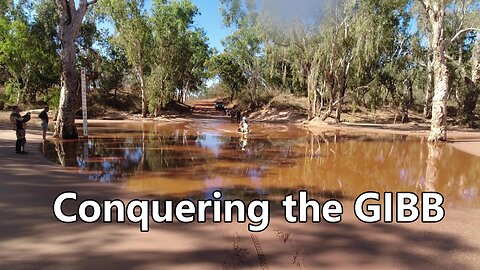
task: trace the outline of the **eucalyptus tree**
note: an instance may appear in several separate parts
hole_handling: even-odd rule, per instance
[[[278,1],[262,0],[260,5],[254,5],[251,1],[223,0],[225,22],[229,25],[233,23],[236,27],[235,33],[227,39],[226,50],[234,59],[243,59],[235,56],[242,50],[232,50],[233,45],[249,38],[243,32],[253,33],[258,39],[256,47],[246,42],[240,43],[244,51],[258,48],[245,59],[257,59],[265,83],[273,83],[282,88],[308,97],[310,118],[320,116],[325,120],[335,110],[335,120],[340,121],[342,109],[348,91],[352,91],[354,97],[359,89],[369,89],[375,81],[388,85],[393,99],[397,94],[397,89],[404,81],[396,75],[405,63],[405,57],[408,37],[404,32],[409,19],[405,12],[408,1],[393,1],[389,0],[377,1],[298,1],[296,10],[291,10],[289,1]],[[248,75],[247,68],[242,73]],[[242,60],[240,64],[248,61]]]
[[[263,87],[263,58],[262,41],[259,36],[261,35],[255,26],[249,26],[247,21],[243,20],[240,24],[240,27],[234,33],[227,37],[224,43],[225,47],[225,53],[229,54],[230,59],[234,61],[240,68],[242,73],[242,78],[245,78],[247,86],[244,90],[249,90],[244,92],[248,97],[250,103],[256,105],[259,99],[259,89]]]
[[[321,62],[323,66],[322,71],[323,78],[329,90],[329,102],[327,111],[322,118],[324,121],[331,113],[333,108],[336,104],[336,110],[335,119],[337,123],[341,121],[342,106],[347,88],[347,79],[350,74],[353,60],[356,53],[354,50],[355,40],[351,30],[355,15],[355,10],[356,6],[354,1],[344,1],[339,3],[335,2],[329,8],[333,15],[321,24],[321,32],[325,38],[322,43],[325,42],[328,49],[324,51],[320,48],[320,52]]]
[[[11,90],[7,94],[10,100],[18,104],[23,103],[23,96],[30,86],[30,82],[35,64],[39,58],[40,53],[37,47],[33,46],[31,41],[32,37],[32,34],[26,21],[19,19],[14,19],[11,21],[4,20],[0,21],[0,49],[0,63],[5,67],[10,76],[7,89]]]
[[[152,72],[148,79],[148,83],[150,90],[150,108],[158,115],[163,106],[176,97],[181,102],[185,101],[186,94],[200,86],[206,76],[206,70],[205,63],[210,54],[210,51],[207,44],[207,39],[203,29],[193,27],[194,19],[199,13],[198,9],[190,0],[175,1],[157,0],[153,2],[153,7],[151,20],[153,33],[152,60]]]
[[[10,101],[18,104],[22,104],[28,101],[36,102],[36,95],[38,90],[46,90],[54,84],[58,83],[59,65],[59,59],[56,51],[58,47],[54,39],[56,36],[56,17],[53,12],[45,12],[38,3],[35,7],[36,12],[35,16],[28,18],[27,13],[31,6],[23,7],[19,5],[26,4],[22,2],[16,3],[12,2],[6,7],[10,10],[8,14],[4,13],[0,17],[0,65],[5,68],[7,77],[7,87],[8,91],[7,95]],[[55,6],[55,2],[42,1],[42,3],[54,10]],[[26,100],[26,96],[30,97],[30,100]]]
[[[218,76],[223,84],[226,86],[230,95],[230,100],[232,101],[237,98],[240,91],[244,88],[247,83],[247,79],[244,75],[240,66],[236,61],[236,60],[232,58],[230,54],[226,53],[222,53],[212,57],[208,63],[209,71],[213,77]]]
[[[275,4],[271,1],[265,1],[265,5],[260,14],[260,18],[259,22],[266,39],[265,46],[266,59],[267,65],[272,67],[278,63],[281,70],[278,72],[280,76],[285,88],[297,88],[296,92],[309,96],[309,113],[311,117],[316,116],[315,106],[316,96],[320,70],[319,49],[319,45],[321,41],[321,36],[317,20],[308,21],[303,21],[297,16],[290,16],[286,22],[281,19],[279,15],[280,11],[270,8]],[[275,73],[271,70],[267,72],[267,77],[271,77]],[[290,73],[290,81],[287,78]]]
[[[227,74],[238,71],[242,74],[236,81],[232,80],[224,81],[231,91],[232,97],[240,93],[245,94],[244,98],[251,104],[258,105],[260,98],[260,91],[265,88],[265,47],[264,35],[258,21],[259,17],[259,12],[258,1],[252,0],[246,0],[245,2],[238,0],[221,0],[221,9],[224,19],[224,25],[236,30],[231,35],[227,36],[223,42],[225,48],[223,57],[218,59],[222,62],[231,61],[234,67],[221,71],[220,77],[227,78]],[[237,89],[232,89],[232,87],[242,87]],[[216,68],[224,66],[220,64]]]
[[[101,97],[108,100],[110,97],[110,93],[113,89],[113,106],[118,108],[118,91],[122,89],[125,85],[126,78],[128,75],[131,69],[128,64],[128,61],[126,56],[122,50],[107,42],[104,46],[106,50],[106,55],[102,56],[102,59],[100,69],[99,85],[101,90]]]
[[[432,108],[432,103],[434,88],[434,73],[433,66],[434,68],[432,49],[432,36],[431,25],[428,16],[425,16],[425,10],[420,1],[413,2],[410,10],[413,16],[417,18],[416,20],[417,30],[414,36],[416,38],[427,42],[427,46],[424,45],[426,44],[422,44],[418,47],[423,49],[423,52],[421,54],[414,57],[417,64],[422,65],[425,71],[425,85],[423,105],[423,114],[425,118],[431,118]]]
[[[152,31],[148,15],[145,10],[144,3],[142,0],[105,0],[100,2],[96,10],[98,14],[106,16],[113,24],[115,29],[115,33],[112,41],[125,52],[129,63],[132,67],[136,78],[140,86],[142,105],[142,116],[146,117],[148,113],[148,101],[147,84],[146,79],[151,68],[150,54],[152,45]]]
[[[447,104],[450,84],[449,72],[449,68],[447,64],[448,51],[452,43],[466,33],[472,31],[479,31],[478,25],[467,25],[463,19],[451,33],[448,33],[446,27],[447,14],[449,1],[445,0],[418,0],[423,8],[423,13],[429,24],[430,44],[433,62],[433,76],[434,94],[432,104],[431,132],[429,136],[429,141],[434,142],[447,140]],[[465,6],[464,13],[470,10],[469,8],[478,8],[478,1],[462,1],[462,5]]]
[[[208,76],[207,71],[207,62],[212,53],[207,43],[207,39],[205,32],[201,29],[196,29],[193,31],[188,31],[186,37],[186,47],[182,55],[187,58],[185,62],[185,66],[181,73],[181,83],[178,95],[178,101],[183,103],[186,102],[186,97],[189,92],[198,90],[203,85],[205,80]]]
[[[369,106],[376,110],[380,92],[376,89],[386,89],[384,102],[388,101],[391,107],[396,109],[401,105],[405,120],[412,89],[411,85],[412,69],[412,43],[411,36],[408,32],[410,16],[406,11],[409,0],[400,1],[384,0],[379,1],[365,0],[356,3],[355,11],[352,16],[349,30],[352,40],[350,71],[348,78],[349,91],[351,91],[351,100],[357,104],[365,103],[365,94],[369,92],[370,98]]]
[[[71,139],[78,138],[78,132],[75,123],[75,115],[79,104],[78,102],[80,86],[79,80],[79,76],[77,68],[77,49],[76,40],[79,34],[82,23],[89,7],[97,1],[95,0],[90,1],[84,0],[79,0],[78,4],[75,0],[57,0],[59,16],[59,26],[61,50],[61,58],[62,74],[61,72],[62,84],[59,108],[54,136],[66,139]]]
[[[471,73],[472,81],[477,87],[477,91],[480,91],[478,88],[480,87],[479,85],[480,81],[480,33],[477,33],[476,40],[472,54],[471,61],[472,71]]]
[[[94,46],[97,45],[101,45],[103,37],[94,20],[94,16],[86,16],[86,17],[80,31],[79,37],[77,39],[78,52],[77,50],[78,65],[85,70],[86,74],[86,78],[90,85],[95,89],[97,88],[98,80],[100,77],[100,69],[103,60],[101,54],[101,50],[100,46]]]
[[[35,13],[31,27],[33,37],[32,41],[35,41],[35,46],[41,50],[41,58],[34,70],[34,75],[31,79],[32,88],[29,92],[32,102],[36,100],[38,92],[46,96],[50,96],[53,89],[61,84],[60,78],[61,76],[61,64],[59,52],[61,48],[60,45],[58,27],[57,27],[59,19],[55,0],[41,0],[36,2],[34,7]],[[55,107],[59,105],[56,103]]]
[[[474,112],[477,103],[479,92],[478,86],[474,75],[478,68],[478,63],[474,63],[478,60],[478,44],[480,36],[480,31],[476,27],[480,26],[480,2],[471,0],[456,0],[450,2],[446,9],[446,32],[452,37],[449,42],[450,46],[447,47],[446,56],[450,70],[449,74],[451,79],[450,90],[450,96],[454,96],[457,103],[457,120],[465,124],[474,124]]]

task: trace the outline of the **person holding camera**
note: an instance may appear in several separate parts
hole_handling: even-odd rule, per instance
[[[15,149],[17,154],[28,154],[25,150],[26,138],[26,124],[29,120],[30,122],[31,117],[30,113],[28,113],[23,116],[20,115],[20,110],[18,106],[14,106],[12,109],[12,112],[10,116],[10,120],[13,126],[13,130],[15,130],[17,139],[16,141],[16,145]]]

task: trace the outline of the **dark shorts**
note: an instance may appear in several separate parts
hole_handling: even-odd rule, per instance
[[[26,133],[26,131],[22,129],[23,130],[17,130],[16,133],[17,140],[25,139]]]
[[[48,123],[46,121],[42,121],[41,126],[41,127],[43,131],[47,131],[48,129]]]

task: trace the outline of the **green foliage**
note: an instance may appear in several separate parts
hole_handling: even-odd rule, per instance
[[[205,64],[211,53],[208,47],[205,33],[202,29],[194,28],[193,23],[194,17],[199,14],[197,7],[187,0],[179,1],[162,1],[158,0],[153,2],[153,8],[151,20],[153,32],[152,63],[152,71],[148,79],[147,87],[148,86],[150,98],[149,105],[150,110],[158,113],[163,106],[176,97],[180,101],[184,101],[183,98],[188,92],[195,91],[202,85],[207,72]]]
[[[205,89],[202,94],[204,94],[199,98],[204,98],[209,99],[221,97],[226,97],[230,95],[230,90],[224,85],[220,83],[217,83]]]
[[[309,5],[308,1],[300,1],[298,10],[287,11],[288,7],[283,2],[264,0],[259,4],[253,4],[249,1],[233,0],[221,0],[225,26],[235,26],[235,32],[225,40],[225,52],[235,65],[239,65],[241,71],[234,77],[239,78],[246,77],[245,94],[249,94],[256,88],[257,93],[273,88],[308,97],[311,114],[318,115],[321,109],[326,109],[327,117],[335,103],[337,107],[337,121],[343,103],[348,100],[353,101],[353,110],[356,111],[358,106],[365,106],[375,110],[385,105],[399,109],[407,97],[409,106],[415,106],[415,100],[423,99],[426,89],[427,73],[425,69],[429,60],[422,25],[418,26],[418,32],[412,32],[412,25],[421,24],[422,18],[417,16],[418,7],[409,0],[322,1],[321,5]],[[459,3],[452,3],[450,13],[463,12],[462,16],[450,16],[450,23],[462,26],[459,20],[463,19],[468,27],[474,27],[470,22],[479,6],[472,6],[473,1],[466,1],[463,10]],[[472,50],[476,39],[467,30],[464,35],[471,38],[461,39],[459,43],[462,50],[454,49],[463,56],[463,67],[467,66],[467,73]],[[212,65],[211,71],[226,85],[229,80],[222,78],[218,65]],[[408,97],[405,91],[405,82],[410,82]],[[311,10],[301,10],[303,6],[308,6]],[[252,85],[251,81],[260,82]]]
[[[113,23],[116,32],[112,39],[113,44],[114,44],[122,49],[127,57],[129,64],[136,68],[147,68],[149,63],[149,55],[152,41],[151,28],[148,21],[148,13],[147,15],[143,8],[143,1],[131,0],[106,0],[104,1],[99,1],[98,5],[95,6],[95,12],[100,16],[106,17],[109,21]]]
[[[2,33],[2,42],[0,42],[0,63],[7,68],[8,72],[11,76],[8,89],[15,89],[15,92],[18,94],[24,86],[28,86],[28,82],[32,69],[40,57],[40,53],[36,47],[32,46],[30,33],[28,24],[21,20],[14,19],[13,21],[8,22],[5,20],[0,21],[0,33]],[[11,102],[12,95],[8,94]]]
[[[60,87],[56,86],[54,86],[48,90],[46,97],[45,95],[45,100],[44,100],[48,106],[52,109],[58,109],[58,105],[60,104],[60,97],[61,91]]]
[[[160,109],[170,101],[174,98],[174,92],[170,90],[175,88],[173,81],[168,79],[167,75],[169,71],[165,71],[162,66],[157,66],[152,72],[148,78],[147,83],[149,90],[149,110],[157,114]]]
[[[247,79],[244,75],[241,67],[228,53],[225,53],[214,56],[210,61],[209,64],[209,69],[212,74],[219,76],[223,84],[228,90],[230,98],[233,99],[237,97],[247,83]]]
[[[13,80],[9,81],[8,81],[5,86],[5,101],[8,103],[12,104],[16,104],[17,102],[18,95],[21,90],[21,85],[17,82]]]
[[[188,92],[197,90],[203,83],[206,73],[205,63],[211,52],[208,47],[206,35],[202,29],[193,28],[193,19],[198,13],[197,7],[187,0],[181,1],[173,1],[161,0],[153,1],[151,16],[144,11],[142,1],[116,0],[108,0],[100,4],[95,12],[100,15],[106,16],[114,23],[116,32],[111,41],[125,53],[127,59],[140,86],[145,85],[148,90],[149,111],[157,113],[161,107],[176,97],[185,96]]]
[[[334,0],[314,1],[300,0],[293,9],[288,1],[266,0],[220,0],[225,25],[233,31],[223,42],[225,51],[214,53],[208,46],[208,37],[203,29],[196,27],[195,19],[200,10],[189,0],[154,0],[150,8],[143,0],[103,0],[93,5],[95,11],[86,15],[77,42],[78,67],[86,68],[89,85],[96,89],[98,103],[115,108],[138,107],[138,89],[147,94],[150,112],[158,114],[162,107],[174,99],[182,102],[188,94],[201,91],[207,78],[220,81],[204,93],[209,96],[227,96],[239,99],[245,108],[273,104],[276,97],[291,94],[309,101],[308,110],[312,117],[330,114],[336,109],[341,113],[343,103],[350,102],[353,113],[362,107],[374,110],[386,106],[399,110],[407,98],[414,109],[421,107],[431,84],[427,84],[430,72],[427,68],[432,63],[430,38],[431,34],[420,1],[400,0]],[[59,99],[60,71],[60,48],[56,0],[18,1],[2,0],[0,4],[0,84],[6,87],[5,100],[9,103],[34,103],[42,97],[54,108]],[[451,92],[449,96],[456,103],[459,122],[474,121],[479,85],[478,81],[480,45],[478,30],[480,8],[477,1],[447,1],[445,31]],[[112,23],[114,33],[102,33],[98,26],[105,21]],[[406,92],[405,82],[411,85]]]
[[[32,8],[22,1],[17,3],[11,2],[5,5],[6,9],[5,13],[0,15],[0,65],[6,72],[3,78],[8,81],[12,93],[8,97],[11,103],[20,103],[31,101],[35,102],[37,93],[44,92],[54,84],[59,83],[59,59],[57,51],[58,47],[56,43],[56,19],[59,17],[51,10],[56,8],[54,0],[43,0],[35,5],[35,16],[32,21],[27,18],[27,11],[22,8]],[[28,101],[25,97],[29,97]]]
[[[152,33],[151,26],[149,22],[148,15],[143,6],[143,1],[129,0],[107,0],[101,2],[96,9],[96,13],[103,17],[108,18],[113,24],[116,32],[112,38],[113,44],[121,49],[125,54],[129,64],[132,68],[132,73],[136,79],[139,86],[142,98],[142,114],[145,118],[147,114],[147,99],[146,77],[149,73],[151,69],[151,64],[150,60],[152,43]]]
[[[123,52],[119,49],[112,46],[107,47],[108,54],[102,58],[100,69],[99,87],[105,95],[103,96],[108,98],[108,94],[113,90],[120,90],[124,85],[124,81],[127,74],[130,68],[128,64],[127,58]]]

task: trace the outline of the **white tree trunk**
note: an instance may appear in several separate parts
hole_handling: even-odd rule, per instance
[[[318,82],[318,74],[317,70],[316,65],[315,63],[312,63],[309,67],[307,71],[307,83],[308,103],[309,103],[308,120],[314,119],[313,118],[317,115],[316,108],[316,94],[315,94]]]
[[[54,136],[66,139],[78,139],[78,132],[75,123],[75,117],[78,106],[79,86],[78,81],[78,73],[76,69],[76,47],[74,43],[69,41],[66,37],[64,41],[62,38],[62,52],[61,56],[62,62],[62,84],[59,109],[55,132]]]
[[[139,81],[141,90],[142,108],[142,116],[143,118],[147,117],[148,111],[147,93],[147,89],[145,81],[144,66],[144,60],[142,52],[140,43],[136,43],[136,48],[137,60],[134,68],[135,68],[138,81]]]
[[[478,82],[480,79],[480,32],[478,32],[477,35],[477,40],[475,46],[473,50],[472,59],[472,81],[477,87],[478,89]]]
[[[432,108],[431,131],[429,137],[429,142],[445,141],[447,138],[447,102],[449,82],[448,71],[445,55],[446,46],[445,39],[445,30],[444,26],[445,12],[445,2],[442,0],[424,0],[423,4],[426,8],[426,10],[431,27],[432,33],[431,46],[433,54],[433,68],[434,90],[434,94],[432,102]]]
[[[425,94],[424,112],[423,113],[426,118],[432,117],[431,116],[432,103],[433,85],[433,64],[432,60],[429,59],[427,65],[427,84]]]
[[[140,67],[138,69],[137,76],[140,83],[141,92],[142,106],[142,117],[144,118],[147,116],[148,112],[147,93],[146,85],[145,83],[143,69],[144,68]]]
[[[75,41],[78,36],[83,19],[89,5],[94,3],[95,1],[89,3],[85,0],[81,0],[77,8],[74,0],[57,0],[58,9],[60,18],[59,25],[61,46],[62,82],[61,94],[56,126],[54,136],[66,139],[78,139],[78,132],[75,123],[75,115],[79,104],[78,100],[79,94],[79,75],[76,66],[76,55],[77,49]]]

